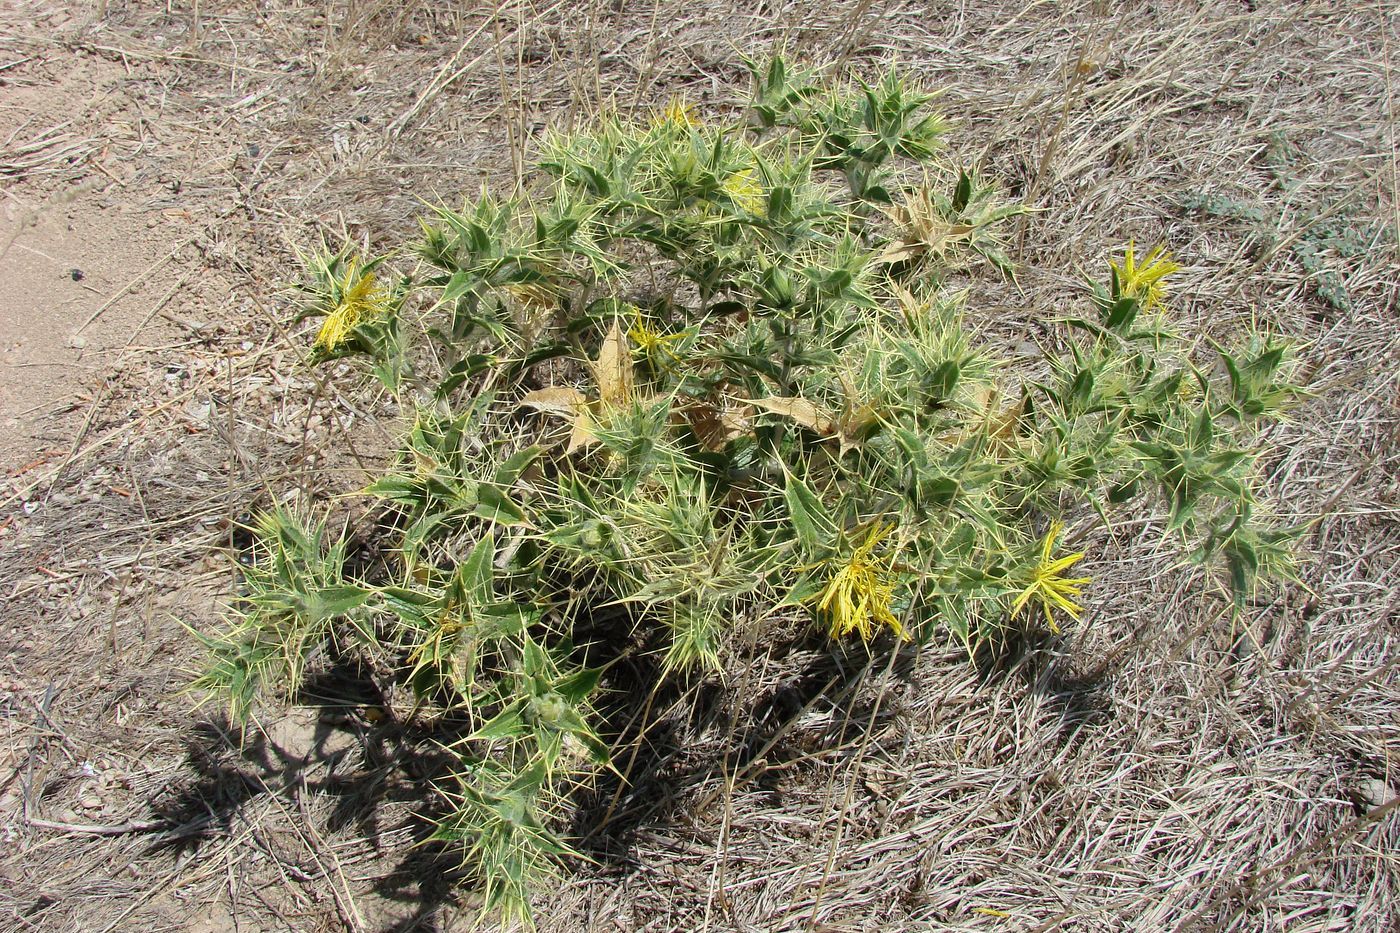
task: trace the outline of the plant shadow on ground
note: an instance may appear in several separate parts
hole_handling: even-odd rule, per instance
[[[988,639],[978,646],[972,659],[984,686],[1009,678],[1018,678],[1029,691],[1047,699],[1051,712],[1060,721],[1055,735],[1062,746],[1069,745],[1082,739],[1084,730],[1104,727],[1113,717],[1112,678],[1106,663],[1085,670],[1057,644],[1059,636],[1038,630],[1034,631],[1009,631],[1000,639]]]
[[[610,662],[598,703],[600,732],[618,749],[615,772],[601,772],[596,780],[576,787],[567,799],[568,834],[580,852],[606,871],[628,872],[637,833],[685,822],[679,803],[699,787],[724,785],[727,775],[739,776],[748,787],[781,796],[781,776],[801,760],[843,751],[842,742],[859,736],[874,715],[880,721],[892,715],[888,702],[881,707],[863,684],[872,670],[883,670],[890,650],[899,650],[890,668],[896,678],[910,675],[914,651],[887,644],[844,651],[817,637],[764,650],[779,675],[745,692],[710,679],[664,676],[656,646],[635,643],[636,620],[618,613],[600,614],[578,629],[585,664]],[[435,818],[447,811],[438,789],[451,776],[453,755],[442,747],[472,732],[472,722],[441,717],[429,722],[393,717],[383,689],[356,659],[344,656],[307,679],[293,700],[307,715],[286,717],[242,736],[223,716],[206,718],[191,729],[185,759],[192,776],[153,808],[172,828],[155,839],[152,849],[180,859],[239,833],[247,806],[275,797],[297,819],[318,819],[300,805],[301,794],[333,798],[330,814],[321,828],[333,833],[348,828],[377,848],[383,836],[409,834],[414,846],[393,845],[400,858],[372,886],[384,900],[410,905],[411,913],[382,929],[387,933],[440,929],[441,908],[471,902],[475,881],[452,852],[428,842]],[[383,717],[368,724],[365,710],[385,710]],[[813,713],[815,726],[799,723]]]
[[[597,710],[619,750],[616,772],[602,772],[594,782],[577,787],[572,795],[573,818],[570,832],[581,853],[603,866],[622,872],[634,864],[633,849],[638,832],[689,822],[680,802],[702,787],[724,788],[730,780],[767,792],[780,805],[782,776],[801,761],[842,752],[843,741],[891,715],[891,704],[878,704],[871,690],[862,690],[871,671],[883,669],[890,650],[897,650],[891,674],[907,679],[915,654],[886,639],[867,652],[863,646],[848,651],[816,636],[767,650],[765,661],[780,672],[759,686],[723,685],[712,678],[667,678],[660,669],[660,652],[634,652],[610,671],[609,688]],[[654,715],[655,710],[674,710],[668,715]]]
[[[332,833],[352,827],[355,834],[379,849],[382,838],[408,830],[416,843],[431,834],[436,781],[448,774],[451,755],[435,744],[450,733],[453,725],[398,720],[388,713],[368,724],[365,710],[386,710],[384,694],[368,671],[352,658],[343,658],[306,680],[293,700],[309,717],[290,716],[241,735],[222,714],[195,724],[187,740],[186,764],[191,776],[153,808],[157,816],[173,828],[157,837],[151,849],[178,858],[193,856],[210,843],[237,835],[249,805],[275,797],[295,819],[319,820],[300,805],[303,795],[332,798],[333,805],[319,828]],[[415,904],[415,913],[388,930],[434,930],[436,909],[453,899],[461,874],[449,854],[430,847],[413,846],[373,887],[385,899]],[[254,843],[272,854],[266,839]]]

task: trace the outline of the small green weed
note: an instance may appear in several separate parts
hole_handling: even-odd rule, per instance
[[[1300,211],[1292,222],[1299,230],[1296,236],[1285,238],[1281,217],[1261,205],[1246,203],[1219,193],[1192,192],[1180,201],[1180,207],[1188,213],[1223,219],[1243,226],[1262,250],[1273,250],[1280,241],[1287,240],[1291,254],[1308,275],[1318,298],[1336,311],[1348,312],[1353,309],[1352,297],[1345,283],[1345,275],[1354,262],[1377,244],[1388,239],[1388,227],[1360,224],[1345,203],[1320,203]],[[1294,168],[1303,156],[1283,132],[1274,132],[1263,154],[1263,161],[1279,190],[1290,194],[1299,188]]]

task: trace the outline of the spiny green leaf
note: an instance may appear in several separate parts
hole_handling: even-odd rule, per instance
[[[484,741],[519,738],[527,734],[528,728],[523,715],[527,703],[523,698],[510,704],[489,721],[469,736],[469,740]]]
[[[836,526],[833,515],[804,481],[791,472],[786,472],[785,478],[784,496],[790,518],[799,544],[804,552],[813,555],[821,554],[831,547],[836,537]]]

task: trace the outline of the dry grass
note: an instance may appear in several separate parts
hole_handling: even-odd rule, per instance
[[[598,863],[578,866],[543,904],[541,930],[1393,930],[1400,922],[1400,676],[1400,526],[1395,97],[1396,5],[1380,3],[931,3],[849,0],[812,4],[506,0],[490,8],[425,2],[209,3],[152,10],[113,1],[52,26],[25,4],[0,14],[0,79],[35,86],[70,61],[98,62],[108,93],[141,118],[125,136],[97,106],[19,133],[0,149],[0,174],[42,197],[87,182],[86,199],[124,198],[148,211],[187,211],[201,276],[217,276],[232,292],[165,305],[186,339],[111,354],[103,386],[55,432],[53,452],[7,482],[0,568],[5,607],[0,674],[0,925],[14,929],[470,929],[472,913],[429,852],[406,848],[421,832],[408,809],[426,793],[422,773],[404,773],[393,732],[361,715],[377,696],[280,721],[245,753],[177,693],[194,651],[177,618],[209,625],[234,583],[214,549],[251,505],[295,487],[313,495],[353,487],[356,463],[383,456],[396,413],[345,374],[306,371],[274,287],[288,274],[287,246],[330,229],[387,245],[412,229],[422,198],[452,200],[510,172],[541,127],[608,105],[627,111],[681,93],[707,111],[734,101],[740,56],[784,41],[815,62],[900,60],[945,92],[943,108],[963,122],[955,157],[980,164],[1039,209],[1018,233],[1019,282],[974,281],[976,324],[1007,345],[1035,340],[1115,247],[1164,239],[1187,267],[1173,301],[1183,328],[1205,339],[1256,321],[1302,339],[1315,396],[1277,436],[1280,453],[1268,466],[1280,512],[1313,521],[1303,586],[1259,605],[1250,623],[1232,629],[1204,581],[1160,556],[1158,525],[1126,521],[1092,547],[1092,612],[1062,639],[985,670],[952,653],[899,658],[890,671],[813,649],[780,657],[758,649],[727,691],[703,685],[657,705],[609,824],[589,842]],[[1347,312],[1323,301],[1296,248],[1334,220],[1361,232],[1364,254],[1321,257],[1351,297]],[[1188,214],[1182,204],[1209,194],[1263,211],[1265,224]],[[88,164],[102,145],[121,153],[119,187]],[[1269,162],[1282,137],[1295,149],[1286,169]]]

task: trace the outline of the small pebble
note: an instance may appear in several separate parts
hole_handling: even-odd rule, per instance
[[[1374,809],[1385,805],[1395,798],[1395,794],[1391,787],[1383,780],[1376,778],[1369,778],[1359,782],[1354,792],[1357,801],[1367,809]]]

